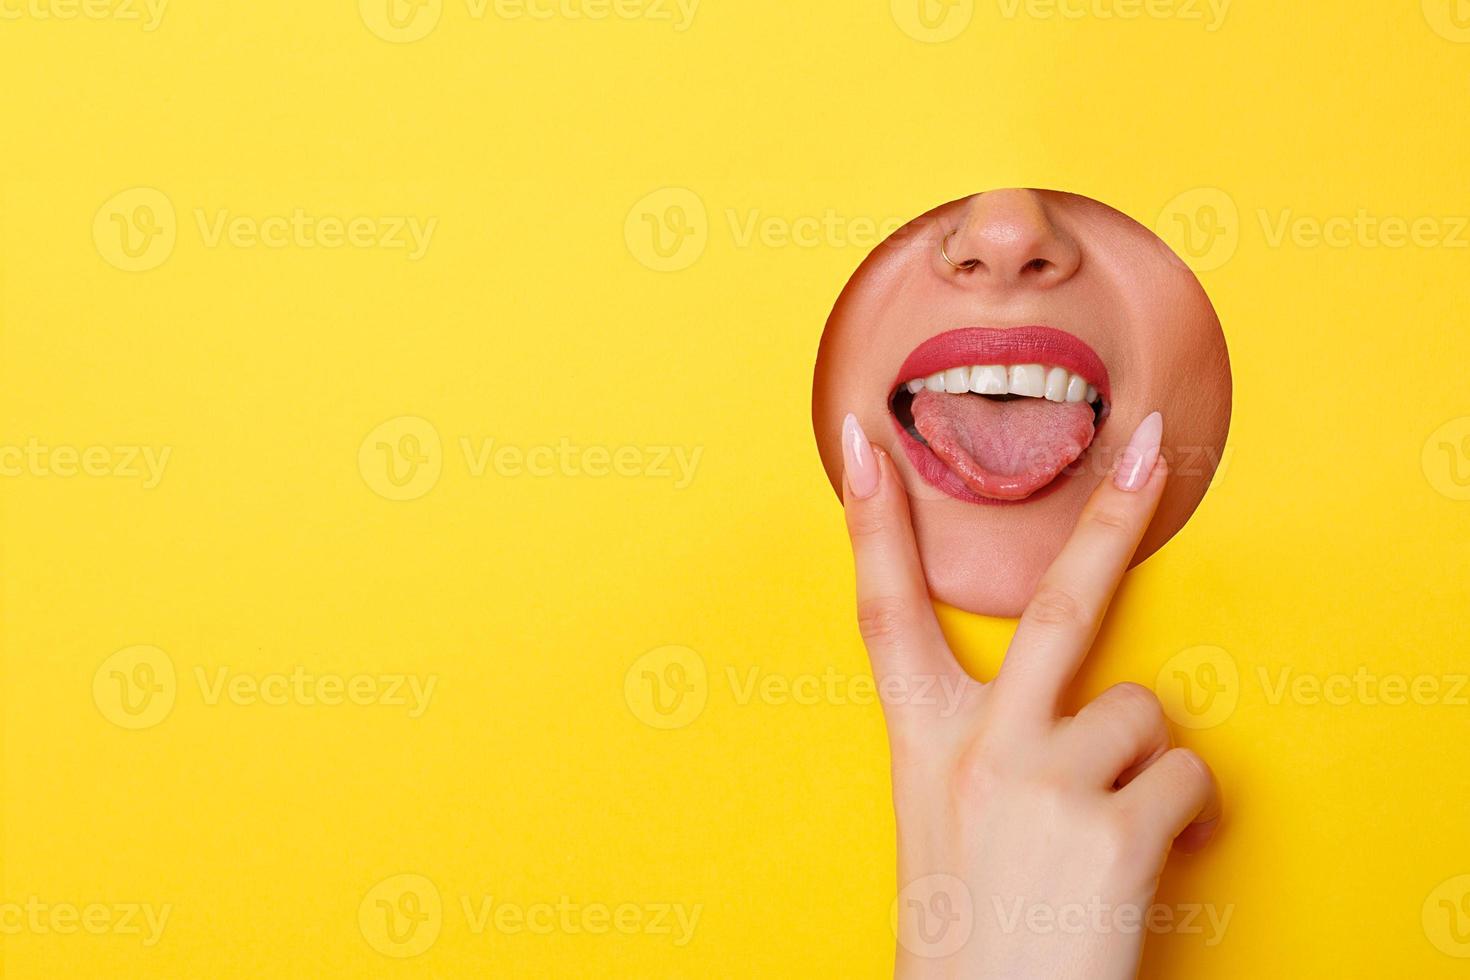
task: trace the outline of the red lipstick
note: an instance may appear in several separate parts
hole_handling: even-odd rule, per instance
[[[1044,325],[1012,328],[968,328],[952,330],[925,341],[906,358],[890,390],[890,406],[906,457],[926,482],[957,500],[987,504],[1020,503],[1046,495],[1074,471],[1071,466],[1087,451],[1109,409],[1112,388],[1106,367],[1092,347],[1070,334]],[[1072,374],[1074,386],[1084,381],[1096,390],[1096,405],[1039,398],[1034,379],[1011,394],[980,394],[981,387],[930,391],[919,385],[926,377],[955,369],[982,365],[1010,367],[1036,364]],[[960,373],[958,384],[966,385],[966,374]]]
[[[1013,328],[965,328],[948,331],[927,340],[914,350],[903,363],[891,387],[953,367],[977,364],[1007,365],[1041,363],[1062,367],[1087,379],[1101,395],[1105,406],[1111,404],[1111,390],[1107,369],[1101,359],[1089,345],[1067,332],[1046,326],[1026,326]]]

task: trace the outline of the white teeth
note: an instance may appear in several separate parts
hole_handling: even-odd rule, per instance
[[[1048,401],[1061,402],[1065,400],[1069,376],[1068,372],[1062,367],[1053,367],[1046,373],[1044,396]]]
[[[1062,367],[1039,364],[979,365],[954,367],[905,382],[903,387],[912,395],[927,390],[941,393],[956,394],[971,392],[983,395],[1013,395],[1042,398],[1055,402],[1098,402],[1099,396],[1096,387],[1088,383],[1085,378]]]
[[[981,394],[993,394],[1002,395],[1008,393],[1008,378],[1006,368],[998,365],[974,366],[971,370],[970,391]]]
[[[1045,392],[1045,368],[1039,364],[1012,365],[1009,370],[1009,393],[1033,397],[1042,397]]]

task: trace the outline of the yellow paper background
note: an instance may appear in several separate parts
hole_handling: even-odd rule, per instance
[[[1463,976],[1470,947],[1466,689],[1470,506],[1465,300],[1470,12],[1452,2],[1232,3],[1223,14],[1196,0],[1031,2],[917,2],[700,3],[689,20],[668,0],[479,5],[354,3],[169,3],[152,30],[142,3],[5,0],[0,27],[0,402],[7,470],[0,484],[4,907],[171,909],[158,942],[121,927],[63,933],[9,916],[0,939],[5,977],[884,976],[891,970],[892,832],[881,712],[864,699],[844,533],[808,431],[810,364],[826,312],[880,227],[979,189],[1030,184],[1089,193],[1159,228],[1202,272],[1230,341],[1237,397],[1226,466],[1189,527],[1130,578],[1078,696],[1125,678],[1160,685],[1180,736],[1216,765],[1230,814],[1215,848],[1171,866],[1159,899],[1233,910],[1222,942],[1176,933],[1149,940],[1147,977]],[[291,674],[435,679],[428,709],[206,696],[216,678]],[[541,902],[633,907],[647,927],[620,932],[471,928],[484,898],[525,910]],[[329,248],[306,232],[271,248],[209,233],[222,212],[248,230],[296,213],[373,221],[360,244]],[[1275,691],[1284,669],[1342,692],[1340,675],[1439,683],[1419,704]],[[114,697],[141,664],[176,672],[141,728]],[[994,662],[1005,626],[947,613],[946,624],[977,670]],[[409,435],[429,475],[403,492],[373,458]],[[426,933],[375,934],[379,897],[395,909],[407,880]],[[30,447],[104,448],[89,476],[14,455]],[[421,257],[377,243],[395,217],[437,223]],[[686,667],[683,715],[659,715],[642,671],[675,681]],[[652,926],[662,904],[700,909],[691,942]],[[126,447],[170,453],[157,485],[127,473]],[[701,453],[689,481],[658,459],[663,446]],[[1221,700],[1184,702],[1207,659]],[[1419,229],[1388,242],[1359,216]],[[486,440],[513,451],[475,473]],[[586,475],[621,448],[624,474]]]

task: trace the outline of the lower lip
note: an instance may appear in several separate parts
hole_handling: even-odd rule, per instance
[[[890,404],[885,405],[909,462],[927,483],[949,496],[964,502],[997,506],[1024,504],[1046,497],[1068,481],[1091,450],[1091,444],[1073,465],[1063,469],[1051,482],[1021,500],[1003,500],[977,495],[924,444],[914,439],[893,414],[891,404],[892,392],[905,382],[956,366],[979,364],[1010,365],[1040,363],[1062,367],[1089,380],[1102,396],[1103,412],[1095,424],[1094,443],[1106,419],[1111,400],[1110,378],[1101,359],[1087,344],[1062,331],[1042,325],[1004,329],[968,328],[949,331],[922,343],[905,361],[889,392]]]

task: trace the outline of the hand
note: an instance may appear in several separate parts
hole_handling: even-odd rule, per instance
[[[1158,450],[1163,422],[1156,413],[1139,426],[1114,475],[1095,491],[1068,543],[1043,577],[1023,615],[997,677],[985,685],[968,678],[948,647],[931,606],[909,516],[907,497],[889,456],[869,443],[852,415],[844,425],[844,500],[855,559],[859,623],[880,691],[899,692],[939,689],[960,694],[943,698],[884,697],[898,835],[899,887],[897,976],[1106,980],[1136,976],[1149,909],[1170,847],[1197,850],[1212,836],[1222,810],[1213,774],[1197,754],[1173,745],[1160,704],[1153,692],[1136,684],[1117,684],[1072,717],[1061,717],[1058,704],[1093,642],[1112,595],[1159,501],[1168,469]]]

